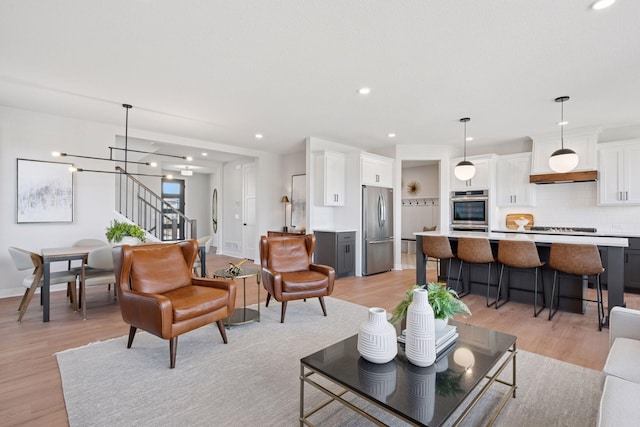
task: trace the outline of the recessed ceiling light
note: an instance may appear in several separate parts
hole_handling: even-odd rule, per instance
[[[206,156],[209,154],[205,152],[202,152],[201,154],[202,156]]]
[[[388,136],[390,138],[395,138],[396,136],[396,134],[394,133],[389,133]]]
[[[255,138],[258,139],[262,139],[263,137],[263,135],[259,133],[257,133],[256,135],[255,133]]]
[[[568,121],[560,121],[562,122],[558,122],[559,127],[560,126],[564,126],[568,124]]]
[[[594,10],[601,10],[609,7],[615,3],[615,0],[597,0],[592,4],[591,8]]]
[[[153,161],[149,163],[149,166],[153,167],[157,167],[157,162]]]
[[[363,87],[358,90],[358,93],[362,95],[366,95],[370,94],[371,90],[369,87]]]
[[[187,161],[191,161],[194,159],[190,156],[187,156],[186,159]]]
[[[466,137],[466,141],[473,141],[473,137]]]

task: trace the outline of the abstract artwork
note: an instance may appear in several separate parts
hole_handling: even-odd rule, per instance
[[[49,222],[73,222],[73,173],[68,169],[73,165],[69,163],[50,162],[25,159],[17,159],[17,223]]]
[[[305,173],[300,175],[292,175],[291,200],[291,227],[305,227],[306,215],[306,177]]]

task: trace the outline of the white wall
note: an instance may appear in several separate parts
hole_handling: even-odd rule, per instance
[[[567,227],[595,227],[599,232],[606,233],[610,232],[618,234],[626,232],[640,233],[640,206],[597,206],[597,182],[589,182],[540,185],[536,186],[536,207],[526,207],[498,208],[499,228],[505,229],[505,218],[508,213],[531,213],[534,217],[534,224],[544,226]]]
[[[413,233],[417,231],[422,231],[424,227],[438,226],[440,222],[439,218],[439,192],[440,188],[439,183],[439,168],[437,164],[428,165],[413,167],[404,167],[402,170],[402,197],[401,218],[402,223],[401,236],[404,239],[414,239]],[[408,184],[414,181],[418,183],[420,187],[419,191],[415,194],[409,194],[407,190]]]
[[[0,188],[0,198],[3,207],[0,211],[0,269],[3,279],[0,283],[0,297],[23,294],[22,280],[29,272],[20,272],[16,270],[6,249],[11,245],[39,253],[42,248],[66,246],[81,238],[94,238],[105,239],[104,231],[113,216],[115,193],[115,175],[98,173],[75,173],[74,178],[74,221],[69,223],[16,224],[16,158],[50,161],[56,160],[49,155],[54,150],[89,156],[108,157],[108,146],[116,144],[117,139],[123,132],[123,126],[114,126],[0,106],[0,174],[3,184]],[[280,170],[281,163],[278,155],[235,147],[228,147],[215,143],[129,128],[129,136],[212,150],[221,150],[242,155],[252,156],[258,165],[258,212],[266,213],[258,216],[258,231],[278,226],[277,219],[281,206],[275,199],[277,194],[281,195],[281,189],[274,187],[274,171]],[[208,222],[209,203],[212,188],[205,190],[207,178],[196,178],[196,185],[189,184],[187,209],[196,211],[197,216],[203,215],[200,224]],[[105,170],[113,168],[113,164],[105,161],[69,158],[68,161],[87,169]],[[224,194],[220,190],[221,178],[213,178],[214,185],[218,185],[220,207],[224,205]],[[198,201],[191,201],[191,191],[197,194]],[[218,234],[219,238],[225,224],[219,223]],[[53,269],[64,267],[54,265]]]
[[[290,201],[292,200],[292,175],[302,175],[306,174],[306,160],[305,151],[301,150],[283,156],[281,172],[281,184],[280,186],[282,195],[287,195]],[[308,190],[307,193],[307,199],[305,209],[305,217],[307,218],[303,226],[307,229],[309,207],[312,203],[308,197]],[[291,204],[287,204],[286,208],[287,226],[291,227]],[[282,227],[284,219],[284,211],[282,206],[281,206],[279,218],[280,223],[280,227],[272,229],[274,230],[278,230]],[[304,189],[306,189],[308,185],[308,177],[306,177],[307,184]],[[281,195],[278,200],[282,199]]]
[[[0,296],[18,295],[25,291],[21,286],[22,279],[30,272],[20,272],[16,270],[6,249],[11,245],[39,253],[42,248],[66,246],[81,238],[95,238],[105,240],[104,231],[111,218],[114,207],[115,175],[94,173],[74,173],[74,223],[44,223],[16,224],[16,158],[23,158],[48,161],[56,161],[49,154],[55,150],[77,154],[94,155],[96,150],[115,144],[115,136],[120,130],[111,126],[13,109],[0,106],[0,176],[3,183],[0,195],[3,207],[0,211],[0,269],[3,279],[0,283]],[[83,168],[104,170],[111,163],[81,159]],[[81,163],[75,160],[63,158],[63,162]]]

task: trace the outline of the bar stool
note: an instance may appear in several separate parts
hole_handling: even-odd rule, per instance
[[[448,237],[443,235],[429,236],[422,236],[422,249],[424,254],[427,259],[430,258],[436,259],[438,263],[437,275],[439,281],[440,273],[440,264],[441,260],[448,260],[448,264],[446,280],[447,287],[449,287],[451,268],[451,261],[455,256],[452,251]]]
[[[543,304],[539,311],[537,308],[538,296],[538,274],[539,270],[545,263],[540,260],[536,246],[534,242],[527,240],[500,240],[498,244],[498,261],[501,265],[496,304],[496,309],[500,306],[509,301],[511,289],[516,290],[534,293],[534,317],[537,317],[540,312],[545,308],[546,304],[544,290],[544,281],[542,273],[540,276],[542,283],[542,296]],[[511,273],[512,269],[520,269],[534,273],[534,290],[512,286]],[[509,283],[506,301],[501,304],[498,303],[501,292],[503,272],[506,266],[509,276]]]
[[[576,279],[584,280],[591,276],[596,276],[596,293],[597,299],[593,300],[585,298],[576,298],[583,301],[597,302],[598,312],[598,327],[601,332],[604,315],[604,310],[602,298],[602,291],[600,279],[600,275],[604,270],[598,249],[596,245],[582,244],[574,244],[554,243],[551,245],[549,263],[550,267],[554,269],[554,274],[549,315],[550,321],[557,310],[553,311],[554,299],[556,289],[556,285],[559,277],[568,277]],[[560,296],[558,291],[557,301],[557,305],[559,305]],[[571,276],[562,276],[557,273],[561,272]]]
[[[464,262],[472,264],[487,264],[488,266],[487,286],[486,303],[487,307],[496,304],[497,300],[489,304],[489,300],[491,283],[491,264],[496,262],[495,261],[488,238],[468,238],[460,237],[458,239],[457,256],[460,261],[458,276],[458,282],[462,276],[462,269]],[[469,289],[464,295],[468,294],[470,291]]]

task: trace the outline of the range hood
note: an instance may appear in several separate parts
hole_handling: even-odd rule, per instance
[[[597,170],[591,170],[589,171],[585,171],[561,173],[542,174],[530,175],[529,183],[538,184],[550,184],[557,183],[580,182],[585,182],[596,181],[598,177],[598,173]]]

